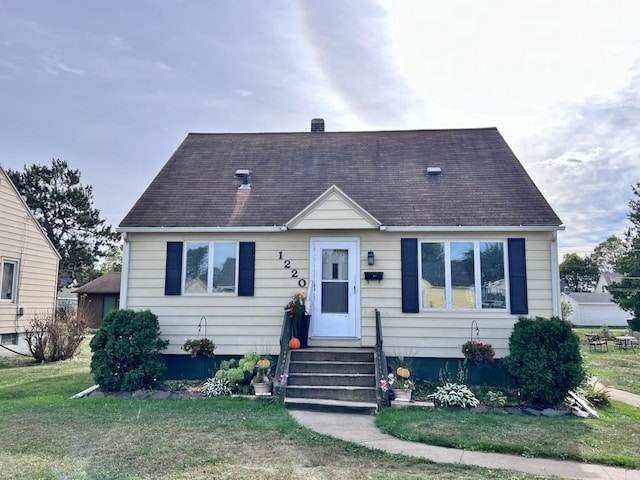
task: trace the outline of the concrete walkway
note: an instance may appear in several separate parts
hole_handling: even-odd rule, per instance
[[[569,479],[640,480],[640,470],[633,470],[569,461],[538,458],[528,458],[512,455],[461,450],[405,441],[383,433],[375,426],[375,416],[367,415],[294,410],[288,412],[302,425],[316,432],[375,449],[382,450],[391,453],[423,458],[438,463],[447,463],[479,466],[487,468],[511,470],[538,475],[554,475]],[[640,407],[640,396],[609,388],[611,398]]]

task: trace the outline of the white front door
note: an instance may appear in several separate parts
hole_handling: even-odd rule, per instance
[[[312,274],[314,297],[312,303],[310,337],[345,337],[360,338],[359,305],[359,240],[327,239],[321,240],[312,240]]]

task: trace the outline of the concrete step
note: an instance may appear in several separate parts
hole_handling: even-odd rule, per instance
[[[290,375],[287,381],[288,386],[299,386],[303,385],[314,386],[348,386],[371,387],[376,387],[375,375],[371,374],[347,373],[342,373],[338,374],[332,373],[296,373]]]
[[[320,399],[362,402],[376,402],[376,389],[372,387],[340,386],[331,386],[287,385],[286,392],[286,398],[305,398]]]
[[[377,410],[377,406],[376,402],[348,402],[337,400],[323,399],[289,398],[285,398],[285,407],[289,409],[336,412],[347,413],[355,413],[371,415],[375,414]]]
[[[373,349],[352,348],[328,348],[312,347],[304,349],[294,350],[291,353],[291,361],[314,361],[355,362],[374,362],[374,353]]]
[[[375,374],[375,365],[373,361],[369,362],[355,362],[333,361],[303,361],[291,360],[289,364],[289,374],[302,373],[329,373],[342,374],[346,373],[361,374]]]
[[[310,348],[291,351],[285,397],[285,406],[289,408],[331,411],[351,411],[371,414],[377,410],[375,367],[373,349],[351,348],[330,348],[312,347]]]

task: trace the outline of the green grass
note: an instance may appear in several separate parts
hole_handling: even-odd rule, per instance
[[[640,349],[619,350],[610,340],[608,348],[608,352],[594,351],[589,350],[585,338],[585,334],[599,334],[599,329],[574,329],[581,342],[581,349],[589,374],[597,377],[600,382],[607,386],[640,395]],[[612,338],[621,335],[626,335],[627,330],[614,330],[610,329],[609,333]]]
[[[508,415],[491,413],[478,414],[463,410],[431,409],[385,409],[377,416],[377,423],[381,430],[402,439],[442,446],[475,450],[515,454],[530,457],[545,457],[597,463],[636,469],[640,468],[640,453],[637,440],[640,436],[640,410],[614,401],[612,406],[599,410],[600,418],[583,419],[576,417],[543,417]]]
[[[377,418],[378,427],[383,431],[399,438],[436,445],[467,449],[516,454],[525,456],[567,459],[638,469],[640,468],[640,450],[637,443],[640,438],[640,409],[614,401],[610,406],[599,408],[600,418],[581,419],[576,417],[553,418],[496,414],[476,414],[461,410],[386,409]],[[575,329],[581,341],[581,349],[588,373],[596,376],[604,385],[640,395],[640,351],[620,351],[611,344],[608,352],[590,352],[585,340],[585,333],[599,333],[597,329]],[[623,335],[624,331],[610,330],[611,335]]]
[[[434,464],[427,461],[388,454],[317,434],[297,424],[278,401],[237,399],[177,400],[69,399],[72,395],[92,385],[93,381],[89,371],[89,354],[85,346],[79,358],[54,364],[35,365],[31,362],[9,362],[0,359],[0,461],[2,478],[55,480],[64,479],[236,479],[399,479],[521,479],[546,478],[512,472],[453,465]]]

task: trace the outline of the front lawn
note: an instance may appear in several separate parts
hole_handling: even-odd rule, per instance
[[[381,430],[399,438],[436,445],[476,450],[517,454],[525,456],[567,459],[618,466],[634,469],[640,468],[640,409],[614,401],[610,406],[599,408],[600,418],[581,419],[576,417],[553,418],[509,415],[491,413],[477,414],[462,410],[386,409],[377,416],[377,424]],[[634,393],[640,394],[640,351],[621,351],[610,342],[608,352],[590,352],[585,339],[585,333],[599,333],[597,329],[575,329],[575,333],[580,338],[581,350],[588,374],[596,376],[603,385]],[[612,336],[625,334],[611,330]]]
[[[388,454],[317,434],[296,424],[279,402],[266,400],[253,401],[235,398],[180,400],[69,399],[72,395],[92,385],[93,381],[88,367],[89,355],[86,346],[78,358],[53,364],[36,365],[31,362],[0,361],[0,460],[2,478],[50,480],[69,479],[209,479],[213,478],[274,479],[414,479],[518,479],[551,478],[511,472],[463,466],[435,464],[427,461]]]
[[[637,443],[640,438],[640,410],[615,401],[611,406],[599,410],[600,418],[583,419],[576,417],[541,417],[487,413],[473,413],[467,410],[435,409],[384,409],[378,416],[376,422],[381,430],[398,438],[435,445],[466,449],[516,454],[529,457],[546,457],[597,463],[636,469],[640,468],[640,450]]]

